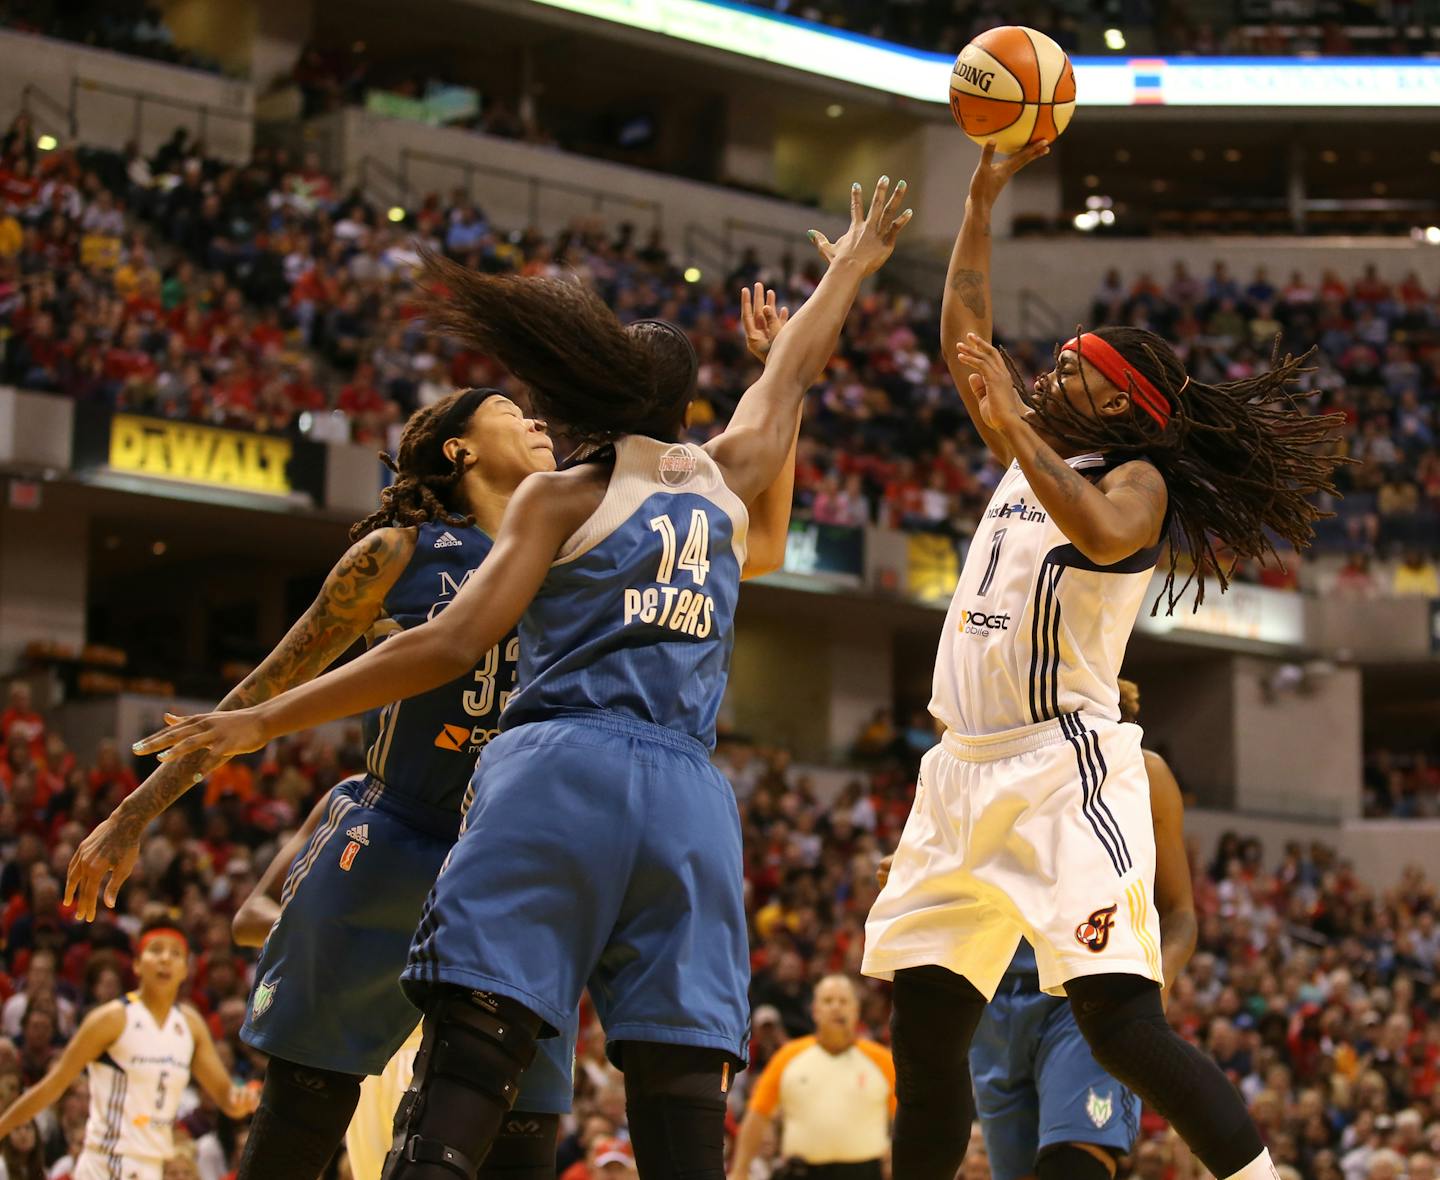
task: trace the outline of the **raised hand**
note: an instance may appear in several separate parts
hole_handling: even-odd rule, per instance
[[[996,144],[990,140],[983,147],[981,157],[970,183],[968,196],[970,201],[987,207],[991,205],[1012,177],[1029,164],[1049,153],[1050,145],[1045,140],[1031,145],[1013,155],[1002,158],[996,163]]]
[[[144,826],[128,822],[119,808],[87,835],[74,853],[68,867],[64,896],[64,905],[75,904],[75,917],[82,921],[94,921],[100,888],[105,885],[104,901],[107,907],[113,908],[120,888],[132,872],[139,855],[139,842]]]
[[[853,259],[861,265],[863,274],[873,274],[888,260],[900,232],[913,216],[913,209],[901,209],[907,186],[904,180],[899,181],[892,195],[889,190],[889,177],[882,176],[877,184],[868,216],[865,212],[860,183],[853,183],[851,193],[851,223],[845,235],[832,244],[819,230],[809,230],[809,235],[827,264],[841,258]]]
[[[1029,408],[1022,396],[1022,392],[1003,355],[992,343],[971,332],[957,344],[956,349],[959,361],[970,368],[969,383],[979,402],[979,408],[984,423],[992,429],[1002,432],[1022,420]]]
[[[742,288],[740,294],[741,319],[748,352],[763,364],[770,349],[780,332],[788,321],[790,313],[788,307],[777,307],[777,297],[774,289],[766,289],[762,283],[756,282],[752,292],[750,287]]]

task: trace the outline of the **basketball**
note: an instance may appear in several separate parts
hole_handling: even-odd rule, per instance
[[[950,81],[950,104],[953,116],[967,136],[980,145],[994,139],[999,151],[1012,154],[1041,139],[1052,141],[1065,131],[1074,112],[1076,88],[1072,63],[1056,41],[1033,29],[1021,26],[1006,26],[988,30],[969,43],[956,58]]]

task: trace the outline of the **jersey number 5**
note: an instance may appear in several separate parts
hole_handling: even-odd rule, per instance
[[[697,586],[703,586],[709,570],[709,548],[710,542],[708,517],[703,509],[692,509],[690,528],[677,560],[677,536],[673,522],[667,515],[658,516],[649,522],[651,529],[661,535],[662,551],[656,581],[662,584],[671,584],[677,565],[681,571],[688,572]]]

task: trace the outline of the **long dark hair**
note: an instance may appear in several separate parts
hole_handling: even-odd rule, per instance
[[[4,1163],[10,1180],[44,1180],[46,1173],[43,1147],[38,1125],[32,1120],[20,1126],[30,1126],[35,1141],[28,1152],[22,1152],[14,1144],[9,1135],[0,1146],[0,1158]]]
[[[1163,598],[1169,614],[1191,583],[1196,583],[1195,609],[1203,602],[1207,574],[1213,572],[1223,592],[1241,559],[1279,559],[1271,534],[1302,550],[1314,536],[1314,521],[1329,516],[1312,501],[1318,493],[1336,493],[1331,479],[1339,458],[1321,451],[1343,423],[1342,414],[1311,415],[1303,405],[1307,396],[1293,388],[1312,354],[1280,356],[1277,348],[1268,371],[1240,381],[1209,385],[1192,378],[1170,344],[1155,333],[1134,327],[1101,327],[1093,333],[1112,347],[1170,401],[1171,417],[1163,427],[1141,412],[1109,418],[1078,413],[1062,398],[1046,398],[1034,407],[1049,431],[1073,449],[1104,451],[1111,456],[1145,458],[1159,470],[1167,484],[1170,560],[1165,584],[1151,611],[1156,613]],[[1189,559],[1192,569],[1177,590],[1176,577],[1182,556]],[[1215,551],[1216,540],[1231,552],[1228,568]]]
[[[534,411],[574,443],[607,441],[631,433],[666,439],[676,437],[695,386],[697,367],[694,351],[682,330],[660,321],[642,321],[625,328],[597,294],[577,280],[480,273],[433,253],[423,253],[420,304],[429,326],[495,359],[530,387]]]
[[[396,475],[395,481],[381,491],[379,509],[352,525],[349,536],[353,542],[382,527],[410,527],[433,521],[462,526],[473,524],[473,517],[455,510],[456,493],[465,472],[468,452],[462,447],[452,460],[443,453],[444,442],[463,433],[471,417],[487,398],[499,392],[493,389],[466,389],[452,394],[413,414],[406,424],[396,458],[382,451],[379,458]]]

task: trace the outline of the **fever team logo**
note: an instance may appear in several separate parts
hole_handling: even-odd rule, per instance
[[[1107,948],[1118,906],[1113,904],[1105,908],[1095,910],[1088,918],[1077,927],[1075,934],[1077,940],[1090,951],[1099,954]]]

